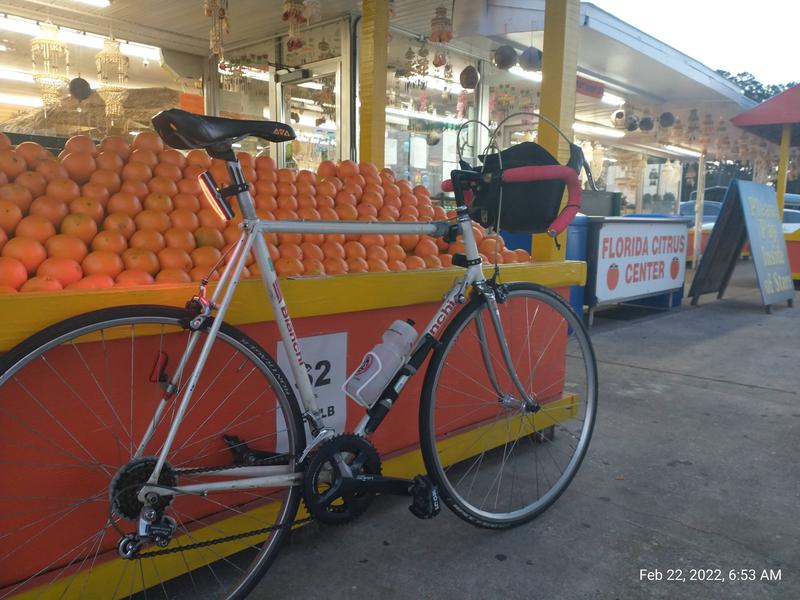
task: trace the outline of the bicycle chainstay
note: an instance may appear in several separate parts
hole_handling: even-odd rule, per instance
[[[284,524],[271,526],[203,541],[190,544],[150,551],[133,556],[132,560],[139,560],[186,551],[198,549],[265,534],[314,521],[312,517],[301,518]],[[178,475],[196,474],[223,471],[239,468],[243,465],[228,465],[224,466],[190,468],[177,471]],[[261,460],[257,466],[264,466],[276,462],[285,457]]]

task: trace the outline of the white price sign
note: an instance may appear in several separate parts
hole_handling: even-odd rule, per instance
[[[681,287],[684,281],[686,256],[688,241],[688,231],[685,222],[659,223],[637,223],[634,217],[623,223],[605,223],[600,230],[597,251],[597,264],[595,294],[599,303],[648,295]]]
[[[342,389],[346,376],[347,332],[338,333],[299,338],[299,343],[308,375],[318,405],[322,410],[327,424],[339,432],[343,432],[346,426],[347,408],[346,397]],[[299,403],[299,393],[290,364],[282,343],[277,343],[277,362],[294,388]],[[285,433],[279,433],[277,443],[277,452],[287,451],[288,442]],[[282,412],[278,411],[276,419],[277,432],[285,432],[285,423]],[[306,437],[310,440],[310,432],[306,423]]]

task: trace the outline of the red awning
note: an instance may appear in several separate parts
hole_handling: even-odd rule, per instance
[[[795,146],[800,146],[800,85],[797,85],[745,112],[738,115],[731,120],[734,124],[752,133],[775,143],[780,143],[783,124],[793,124],[790,145]]]

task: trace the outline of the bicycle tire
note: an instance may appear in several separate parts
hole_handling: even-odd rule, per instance
[[[174,597],[243,599],[261,579],[277,555],[297,512],[301,496],[300,486],[233,492],[211,492],[205,497],[178,495],[162,511],[177,521],[178,530],[169,545],[181,547],[234,532],[246,533],[269,525],[275,531],[217,546],[177,551],[173,554],[130,560],[119,559],[112,522],[123,532],[136,531],[135,521],[109,509],[113,499],[118,511],[125,512],[122,498],[130,502],[130,494],[123,488],[112,499],[111,478],[127,461],[124,432],[129,439],[127,449],[132,450],[153,410],[138,417],[133,409],[155,398],[154,382],[141,383],[151,366],[138,357],[150,354],[158,341],[158,352],[175,348],[183,352],[190,315],[186,310],[154,304],[104,309],[71,318],[46,328],[19,344],[0,359],[0,480],[19,482],[19,495],[0,494],[1,538],[5,538],[0,555],[0,599],[34,587],[43,590],[45,597],[140,597],[157,586],[158,597]],[[169,457],[175,468],[221,470],[235,462],[231,448],[213,434],[236,433],[252,436],[244,439],[250,449],[274,451],[281,442],[287,450],[273,453],[291,468],[298,469],[296,458],[305,446],[305,431],[292,387],[278,365],[258,343],[239,330],[223,322]],[[126,347],[130,347],[130,421],[122,388]],[[166,410],[152,442],[156,445],[171,420]],[[105,372],[92,373],[87,364],[94,358],[104,362]],[[176,475],[188,483],[199,477],[196,471]],[[97,583],[110,572],[120,573],[110,584]],[[18,566],[31,560],[39,561],[22,573]],[[102,505],[107,523],[96,523],[101,512],[97,505]],[[33,527],[54,533],[50,541]],[[69,549],[76,538],[84,541]],[[48,515],[48,505],[58,509]],[[81,535],[100,529],[85,539]],[[56,545],[55,553],[45,547]]]
[[[429,474],[437,485],[443,501],[459,517],[476,526],[497,529],[509,528],[532,520],[549,508],[569,485],[579,468],[591,438],[597,407],[597,370],[593,349],[583,322],[561,296],[544,287],[527,283],[511,283],[502,287],[507,296],[498,306],[515,367],[528,392],[543,407],[540,412],[526,413],[510,396],[518,395],[498,354],[490,354],[490,363],[506,395],[504,400],[491,383],[481,351],[477,327],[470,327],[482,318],[491,351],[494,329],[488,316],[486,298],[477,295],[459,312],[445,331],[426,371],[420,406],[420,437],[422,454]],[[560,475],[544,479],[548,489],[541,492],[539,476],[552,469],[545,459],[559,465],[554,453],[571,447],[570,436],[576,442]],[[581,351],[583,368],[574,377],[566,371],[576,362],[568,352]],[[514,504],[514,496],[527,491],[534,497],[532,474],[535,468],[535,499]],[[519,459],[513,455],[519,447],[519,454],[533,455],[532,464],[519,471]],[[531,328],[525,331],[518,326],[524,308],[524,317],[531,316],[532,306],[536,307]],[[585,409],[575,431],[569,431],[572,413],[578,416],[581,401]],[[534,326],[550,339],[545,345],[529,332]],[[527,361],[532,373],[521,373],[520,364],[525,362],[524,343],[528,344]],[[519,477],[519,484],[512,478],[510,489],[504,472],[507,466]],[[531,348],[539,342],[541,350],[536,362],[532,365]],[[509,496],[507,509],[499,507],[502,487]],[[470,364],[468,372],[460,368],[460,364]],[[535,374],[543,362],[547,369]],[[556,430],[567,434],[550,437]],[[488,490],[479,503],[480,495],[488,485]],[[532,304],[519,304],[522,299],[530,300]],[[586,385],[578,390],[579,378]],[[490,470],[496,467],[497,473],[492,478]]]

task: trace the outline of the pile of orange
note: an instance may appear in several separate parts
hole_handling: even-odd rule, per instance
[[[7,137],[0,133],[0,292],[93,289],[160,283],[183,283],[218,277],[224,251],[239,238],[241,215],[225,224],[203,200],[197,176],[208,169],[220,185],[229,183],[226,164],[196,149],[185,154],[166,147],[153,131],[138,134],[131,145],[120,137],[106,137],[98,146],[86,135],[72,136],[58,158],[32,141],[12,147]],[[397,179],[392,171],[366,163],[323,161],[316,172],[276,169],[271,158],[238,155],[261,218],[273,220],[429,221],[453,216],[432,203],[427,188]],[[460,239],[450,245],[439,239],[418,235],[267,234],[268,247],[279,276],[318,275],[450,267],[453,255],[464,250]],[[484,261],[514,262],[531,260],[526,252],[506,250],[502,238],[487,235],[481,226],[472,225]],[[258,267],[251,256],[244,276],[258,276]]]

